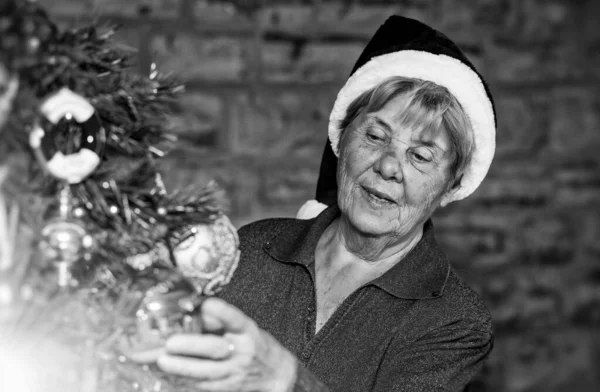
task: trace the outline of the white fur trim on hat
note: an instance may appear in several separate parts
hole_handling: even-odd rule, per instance
[[[360,68],[351,76],[339,92],[330,116],[329,125],[329,135],[334,153],[339,156],[339,122],[345,118],[347,108],[353,100],[361,94],[393,76],[401,76],[431,81],[448,89],[457,99],[465,111],[473,127],[475,147],[472,158],[464,173],[460,187],[446,195],[442,201],[442,205],[465,198],[477,188],[486,175],[493,159],[495,148],[495,120],[492,104],[478,75],[464,63],[450,56],[433,54],[428,52],[409,50],[404,50],[375,57]]]
[[[311,219],[317,216],[324,210],[327,208],[327,205],[319,202],[313,199],[314,200],[309,200],[304,203],[299,210],[296,217],[298,219]]]

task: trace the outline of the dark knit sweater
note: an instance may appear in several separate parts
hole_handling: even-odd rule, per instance
[[[489,312],[475,292],[456,276],[435,240],[431,220],[425,224],[423,238],[408,255],[383,275],[358,289],[344,301],[321,329],[315,334],[316,307],[314,281],[314,254],[317,243],[324,230],[341,212],[333,205],[313,220],[269,219],[249,224],[240,229],[241,253],[240,264],[231,282],[220,296],[242,310],[262,328],[269,332],[299,359],[295,391],[378,392],[405,391],[460,391],[475,374],[492,349],[493,337]]]

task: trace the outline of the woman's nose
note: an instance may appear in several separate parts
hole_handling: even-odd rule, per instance
[[[393,181],[400,182],[403,180],[402,167],[400,160],[397,155],[392,152],[385,152],[377,161],[374,166],[375,171],[386,181]]]

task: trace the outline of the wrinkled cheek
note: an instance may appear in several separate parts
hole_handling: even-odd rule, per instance
[[[352,194],[353,182],[349,173],[347,169],[342,166],[338,171],[337,177],[338,187],[338,204],[341,206],[348,206],[352,199]]]
[[[338,185],[338,205],[341,207],[348,206],[350,201],[352,200],[351,193],[351,187],[349,179],[345,174],[341,174],[338,178],[339,178]]]
[[[444,181],[433,181],[431,182],[421,183],[407,192],[407,204],[414,210],[416,214],[421,214],[430,209],[439,199],[444,191]]]
[[[439,179],[439,180],[429,183],[425,188],[426,193],[428,196],[426,200],[428,206],[430,206],[437,202],[446,191],[447,186],[447,182],[443,179]]]
[[[358,172],[357,167],[361,159],[355,154],[347,152],[347,149],[343,149],[340,156],[337,174],[338,192],[338,204],[341,206],[351,206],[354,201],[355,203],[355,189],[357,186],[357,180]]]

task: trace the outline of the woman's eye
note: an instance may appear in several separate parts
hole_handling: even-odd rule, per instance
[[[380,141],[384,140],[384,137],[382,135],[375,133],[371,132],[367,132],[367,138],[368,138],[373,141]]]
[[[429,162],[432,160],[429,157],[422,155],[416,152],[413,152],[412,154],[416,161],[417,160],[419,162],[424,162],[422,163]]]

